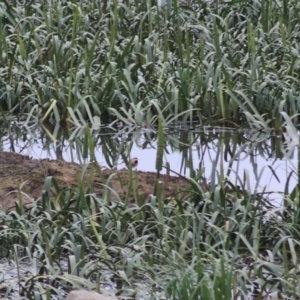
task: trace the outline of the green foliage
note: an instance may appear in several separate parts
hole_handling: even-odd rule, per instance
[[[230,190],[217,185],[211,192],[203,191],[195,180],[188,191],[195,195],[193,201],[177,199],[162,201],[153,196],[150,202],[136,203],[129,206],[121,200],[111,201],[109,193],[103,193],[103,197],[94,194],[90,186],[86,189],[79,178],[78,188],[61,189],[55,180],[50,177],[45,180],[44,189],[41,198],[31,204],[28,208],[23,204],[21,192],[15,211],[0,212],[0,256],[23,267],[25,260],[30,267],[25,274],[20,273],[19,282],[9,281],[1,286],[0,293],[7,297],[17,290],[17,284],[22,285],[22,292],[26,299],[33,299],[36,294],[61,295],[72,288],[79,287],[100,290],[102,281],[124,296],[133,295],[138,291],[140,296],[148,294],[154,299],[161,299],[163,294],[172,299],[221,299],[244,298],[248,296],[263,297],[268,294],[290,298],[298,296],[300,285],[299,278],[296,274],[299,261],[299,242],[300,236],[298,200],[297,196],[292,194],[287,200],[290,204],[290,208],[282,210],[272,205],[259,193],[250,193],[232,185]],[[14,299],[25,299],[15,293]],[[109,190],[109,178],[105,184]],[[133,175],[133,184],[136,179]]]
[[[157,144],[158,150],[157,148],[156,164],[156,168],[159,173],[162,169],[163,161],[163,157],[165,146],[165,142],[164,131],[162,123],[162,121],[159,117],[158,124],[158,139]]]
[[[164,6],[149,0],[142,4],[131,1],[122,2],[113,0],[98,2],[86,0],[78,2],[53,1],[27,2],[25,8],[20,1],[4,2],[0,4],[0,111],[3,116],[11,114],[28,114],[30,119],[52,119],[56,121],[74,119],[70,111],[91,122],[94,116],[100,117],[102,123],[113,121],[117,117],[108,109],[112,108],[124,117],[141,102],[141,107],[152,107],[150,119],[160,111],[164,120],[182,113],[182,120],[190,120],[196,116],[203,122],[220,122],[239,126],[247,119],[251,124],[262,118],[264,125],[278,126],[278,113],[283,110],[291,116],[299,113],[299,71],[299,44],[296,37],[299,33],[299,1],[234,1],[208,4],[201,1],[166,1]],[[284,105],[279,105],[283,99]]]
[[[164,136],[164,129],[180,120],[185,123],[197,117],[201,124],[249,125],[257,131],[244,132],[243,138],[229,137],[224,132],[218,147],[217,157],[225,149],[224,158],[236,159],[243,150],[236,147],[246,139],[257,145],[262,129],[267,135],[273,125],[277,133],[285,126],[287,138],[299,145],[298,133],[293,124],[298,123],[299,103],[299,25],[300,7],[298,1],[268,0],[216,2],[209,5],[201,1],[167,1],[164,7],[153,1],[53,1],[29,2],[24,6],[20,1],[0,2],[0,106],[1,120],[11,120],[20,114],[23,126],[34,132],[39,120],[51,143],[61,142],[66,137],[83,159],[95,161],[95,144],[100,143],[107,164],[113,167],[120,156],[128,159],[124,151],[132,146],[121,134],[133,135],[136,141],[146,136],[143,146],[151,145],[154,131],[158,131],[158,148],[156,164],[158,175],[162,168],[163,153],[166,145],[184,152],[181,169],[192,169],[186,192],[191,199],[164,199],[164,193],[156,187],[149,203],[139,193],[136,173],[130,166],[128,172],[129,182],[127,194],[112,202],[110,182],[115,173],[105,180],[98,166],[94,166],[105,186],[103,196],[93,193],[93,175],[87,187],[82,180],[85,169],[79,177],[77,188],[61,189],[53,177],[46,178],[42,195],[30,208],[25,206],[20,186],[14,211],[0,212],[0,256],[19,267],[25,260],[32,268],[15,281],[0,285],[0,295],[31,299],[56,297],[73,288],[104,289],[105,284],[124,296],[135,298],[137,292],[144,293],[141,297],[180,299],[244,299],[250,295],[260,300],[269,295],[280,298],[296,299],[300,292],[300,284],[298,275],[300,228],[299,184],[290,194],[288,188],[292,173],[288,174],[283,208],[273,207],[261,193],[249,191],[250,182],[239,178],[240,188],[227,181],[225,174],[218,174],[214,161],[209,190],[204,189],[197,179],[202,179],[202,170],[194,171],[191,150],[186,147],[199,138],[190,128]],[[98,129],[107,122],[121,127],[117,137],[99,136]],[[66,131],[62,135],[58,125],[53,131],[47,120],[66,123]],[[22,134],[21,128],[10,126],[9,131],[10,140]],[[210,131],[201,141],[202,145],[220,136]],[[269,142],[258,146],[258,152],[263,153]],[[300,164],[293,170],[299,177]],[[75,126],[76,130],[69,132],[69,126]],[[134,204],[128,203],[133,193]],[[56,152],[61,154],[62,149],[58,145]],[[233,140],[234,151],[229,150]]]

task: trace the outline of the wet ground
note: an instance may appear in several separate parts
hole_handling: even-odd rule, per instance
[[[103,187],[107,182],[107,180],[113,173],[114,175],[110,181],[109,185],[116,193],[122,199],[129,189],[131,189],[128,177],[129,171],[126,169],[120,170],[102,169],[102,175],[98,173],[101,168],[96,168],[90,165],[85,169],[86,166],[73,163],[66,162],[62,160],[39,160],[30,158],[16,153],[4,152],[0,152],[0,205],[2,210],[13,208],[16,201],[21,196],[24,203],[29,203],[40,199],[44,185],[45,179],[49,176],[53,176],[57,181],[60,188],[77,187],[80,176],[84,171],[84,184],[87,189],[91,185],[93,185],[93,189],[96,194],[101,197],[103,191]],[[165,197],[182,197],[181,192],[186,189],[188,182],[186,178],[160,174],[160,188],[163,192]],[[139,195],[146,197],[154,192],[156,173],[150,172],[143,172],[133,169],[134,185]],[[55,192],[53,191],[52,197],[55,198]]]

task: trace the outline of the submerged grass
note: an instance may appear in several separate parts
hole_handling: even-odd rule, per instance
[[[144,2],[107,0],[99,2],[85,0],[80,2],[64,1],[45,1],[39,2],[5,1],[0,4],[0,110],[3,117],[19,114],[27,114],[30,120],[52,119],[57,122],[77,119],[93,121],[93,116],[99,116],[102,123],[112,122],[115,118],[130,120],[141,127],[157,122],[157,113],[166,123],[171,117],[180,115],[184,121],[197,117],[203,123],[231,124],[238,127],[246,121],[253,125],[278,128],[283,121],[279,114],[282,110],[292,117],[299,112],[299,27],[300,6],[297,0],[211,2],[197,1],[148,1]]]

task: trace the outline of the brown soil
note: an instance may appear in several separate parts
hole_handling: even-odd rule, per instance
[[[14,153],[4,152],[0,152],[0,209],[5,210],[13,207],[18,198],[18,191],[22,191],[22,202],[28,203],[41,198],[45,180],[49,176],[53,176],[56,180],[60,188],[77,187],[80,176],[86,166],[74,163],[70,163],[60,160],[42,160],[30,159],[29,157]],[[103,177],[99,176],[99,168],[93,168],[93,165],[89,165],[85,171],[84,179],[86,190],[92,184],[94,192],[101,197],[103,190],[103,185],[105,185],[110,175],[114,174],[108,185],[117,193],[122,200],[130,188],[132,196],[134,189],[129,187],[128,170],[116,170],[106,169],[102,170]],[[176,198],[181,197],[188,183],[186,178],[182,177],[176,177],[160,174],[160,192],[166,197],[176,196]],[[133,185],[139,196],[147,197],[154,192],[156,173],[137,171],[133,170],[133,178],[135,178]],[[54,199],[55,193],[52,194]]]

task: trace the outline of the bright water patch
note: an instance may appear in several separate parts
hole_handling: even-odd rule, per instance
[[[187,127],[182,131],[172,130],[166,137],[166,145],[164,153],[164,165],[170,164],[171,173],[189,177],[199,170],[203,171],[203,176],[208,183],[217,184],[220,175],[230,180],[234,185],[239,186],[252,192],[261,192],[280,205],[283,193],[287,187],[290,193],[295,186],[298,179],[296,175],[297,171],[298,150],[293,143],[289,149],[281,138],[255,131],[236,132],[231,130],[213,129],[203,129],[198,132]],[[96,137],[99,141],[95,149],[96,160],[102,167],[121,169],[127,167],[122,157],[137,157],[139,162],[137,170],[148,172],[156,172],[155,166],[157,151],[156,136],[140,130],[136,130],[127,134],[110,133],[100,134]],[[31,134],[25,137],[8,139],[3,144],[3,151],[13,151],[29,156],[34,159],[48,159],[55,160],[59,159],[80,164],[88,163],[91,159],[82,159],[82,145],[75,141],[63,139],[58,142],[49,142],[49,139],[39,139]],[[166,173],[167,169],[163,169],[162,173]]]

